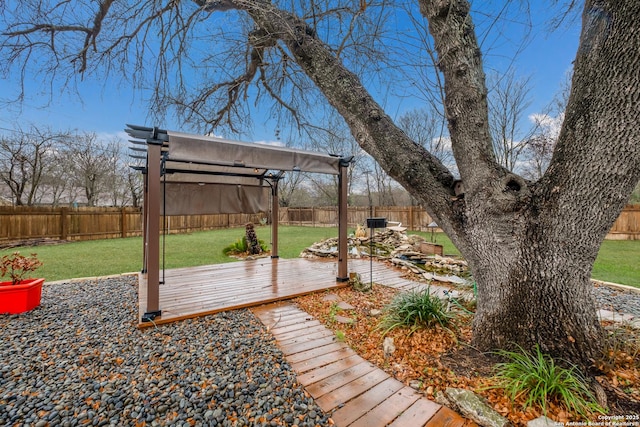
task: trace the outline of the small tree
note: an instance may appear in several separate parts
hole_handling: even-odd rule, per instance
[[[247,223],[245,227],[246,231],[245,233],[245,237],[247,244],[247,252],[252,255],[260,254],[262,251],[262,249],[255,230],[253,223]]]
[[[113,175],[113,171],[118,160],[114,146],[117,142],[113,141],[105,143],[98,138],[97,133],[85,132],[76,135],[69,139],[65,147],[69,169],[71,179],[76,187],[80,188],[85,193],[87,206],[97,206],[101,197],[108,194],[110,186],[109,177]]]
[[[529,136],[535,132],[536,121],[533,129],[527,131],[527,135],[523,135],[523,131],[520,126],[525,110],[530,106],[529,93],[529,78],[518,78],[513,70],[505,74],[492,73],[488,79],[488,99],[489,127],[497,162],[502,166],[511,171],[515,171],[522,152],[526,148]]]
[[[547,113],[533,115],[529,118],[534,122],[534,133],[530,135],[524,145],[524,154],[526,158],[525,166],[523,168],[523,176],[532,180],[537,180],[541,178],[549,165],[551,160],[565,115],[565,111],[570,94],[572,72],[567,72],[559,90],[550,104],[546,109]]]
[[[27,273],[34,271],[42,265],[42,261],[38,260],[36,254],[32,254],[28,257],[23,256],[19,252],[15,252],[10,255],[5,255],[0,258],[0,277],[3,277],[8,274],[11,280],[11,285],[17,285],[24,279]]]
[[[48,168],[52,165],[54,144],[65,138],[67,134],[54,132],[48,129],[41,130],[33,125],[28,131],[17,130],[10,136],[0,137],[0,181],[7,185],[14,199],[16,205],[31,205],[37,202],[37,197],[43,183],[46,179]]]
[[[446,121],[442,113],[432,108],[427,109],[426,108],[412,110],[402,115],[398,120],[398,125],[412,140],[421,145],[441,161],[444,165],[454,165],[455,163],[451,149],[451,145],[447,130]]]

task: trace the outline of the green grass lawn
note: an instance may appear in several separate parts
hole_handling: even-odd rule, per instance
[[[18,248],[0,251],[0,256],[18,251],[25,255],[35,252],[44,265],[38,270],[37,275],[49,281],[116,274],[141,271],[142,263],[142,238],[127,238],[66,243],[60,245]],[[165,268],[172,268],[232,262],[237,261],[223,254],[222,249],[244,236],[244,228],[228,229],[166,236],[165,247]],[[629,285],[640,288],[640,241],[604,241],[594,267],[592,277],[601,280]],[[325,238],[337,236],[337,228],[319,228],[288,226],[280,226],[279,231],[279,257],[284,258],[296,258],[304,248]],[[445,254],[458,255],[458,251],[443,233],[434,233],[434,242],[443,245]],[[270,244],[270,227],[256,227],[258,238]],[[411,232],[422,236],[431,241],[431,232]]]
[[[35,253],[44,264],[37,272],[38,277],[45,277],[48,282],[66,279],[109,275],[140,271],[142,267],[142,238],[136,238],[114,239],[74,242],[57,245],[47,245],[35,247],[14,248],[0,251],[0,256],[18,251],[25,255]],[[223,254],[222,249],[244,236],[244,227],[238,228],[200,232],[189,234],[176,234],[167,236],[164,245],[166,268],[173,268],[233,262],[238,261]],[[296,258],[304,248],[316,241],[337,236],[337,228],[317,228],[286,226],[280,226],[279,231],[279,257],[284,258]],[[270,227],[256,227],[258,238],[269,244],[271,240],[270,235]],[[163,244],[161,239],[160,243],[162,252]]]
[[[592,271],[592,277],[599,280],[623,284],[640,288],[640,241],[635,241],[627,240],[623,241],[605,240],[602,245]]]

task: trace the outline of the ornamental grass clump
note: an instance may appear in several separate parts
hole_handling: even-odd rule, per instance
[[[23,256],[19,252],[15,252],[9,255],[5,255],[0,258],[0,277],[3,277],[8,274],[11,280],[11,285],[17,285],[25,278],[26,274],[34,271],[42,265],[42,261],[38,260],[36,254],[32,254],[28,257]]]
[[[578,415],[586,417],[596,412],[605,413],[604,409],[596,403],[595,397],[588,386],[586,381],[575,366],[565,368],[557,365],[552,357],[543,353],[537,344],[533,352],[528,352],[521,348],[517,351],[501,351],[496,354],[507,359],[507,361],[496,365],[496,384],[493,388],[502,388],[513,401],[524,398],[523,406],[525,410],[530,407],[538,407],[542,409],[543,413],[547,413],[547,404],[553,402]]]
[[[246,240],[244,237],[239,239],[235,242],[227,246],[222,250],[225,255],[232,255],[246,253],[247,251],[247,245]]]
[[[438,325],[446,328],[451,322],[454,316],[447,309],[447,304],[436,296],[430,293],[430,288],[415,291],[404,292],[397,295],[389,304],[385,309],[385,313],[379,326],[385,334],[396,328],[401,327],[410,328],[410,334],[423,327],[430,327]]]

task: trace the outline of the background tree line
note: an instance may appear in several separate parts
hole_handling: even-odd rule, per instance
[[[0,196],[13,205],[31,205],[140,206],[142,194],[142,179],[139,173],[128,167],[129,159],[121,141],[117,138],[105,139],[91,132],[58,131],[33,125],[26,130],[18,129],[0,134]]]
[[[0,196],[14,205],[34,205],[139,206],[142,200],[142,175],[128,166],[132,163],[125,142],[116,137],[104,138],[93,132],[57,131],[32,125],[26,130],[8,130],[0,136]],[[549,164],[566,104],[569,76],[543,114],[527,118],[523,115],[529,102],[529,79],[510,72],[505,75],[492,74],[489,95],[490,117],[494,148],[503,167],[533,180],[540,178]],[[343,121],[334,116],[330,118],[332,132],[322,131],[308,133],[308,143],[303,145],[295,135],[287,138],[286,145],[354,156],[355,160],[349,170],[349,204],[353,206],[379,206],[414,205],[418,202],[355,143]],[[433,108],[413,109],[398,118],[399,125],[408,136],[437,156],[443,163],[455,168],[443,113]],[[280,205],[286,207],[329,206],[337,204],[337,182],[335,177],[298,173],[286,174],[280,186]],[[640,203],[640,182],[630,197],[629,203]]]

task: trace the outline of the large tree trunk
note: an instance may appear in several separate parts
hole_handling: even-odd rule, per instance
[[[425,206],[469,262],[478,287],[478,302],[474,325],[474,342],[482,351],[520,346],[528,350],[539,344],[543,351],[586,368],[600,352],[602,333],[597,317],[590,275],[600,245],[640,176],[640,151],[638,147],[637,106],[633,102],[640,88],[637,52],[640,14],[637,2],[586,1],[583,35],[574,73],[574,85],[557,151],[546,175],[537,183],[531,183],[497,165],[488,128],[486,93],[481,57],[466,0],[420,0],[420,5],[436,43],[440,69],[445,78],[446,110],[454,155],[466,190],[463,196],[454,196],[452,174],[433,156],[402,133],[351,72],[324,45],[303,20],[265,4],[246,8],[257,25],[285,42],[296,61],[344,117],[358,143],[378,161],[383,168]],[[625,150],[627,155],[611,155],[618,150]]]
[[[584,271],[583,263],[571,262],[571,254],[555,249],[539,252],[531,248],[538,247],[540,241],[533,236],[518,239],[521,252],[511,252],[502,248],[495,251],[489,246],[484,257],[471,263],[480,267],[474,269],[478,287],[478,303],[473,326],[473,342],[476,347],[486,350],[497,349],[515,349],[515,344],[530,350],[538,344],[543,352],[583,366],[589,366],[600,353],[602,337],[593,300],[593,287]],[[490,260],[493,255],[496,259]]]
[[[593,359],[599,356],[602,342],[602,335],[593,298],[593,286],[590,281],[591,266],[598,252],[598,244],[585,245],[565,231],[567,225],[562,215],[548,216],[537,215],[530,207],[512,216],[496,215],[484,208],[480,211],[470,212],[473,217],[470,233],[474,248],[464,254],[472,269],[477,285],[477,310],[474,318],[473,345],[483,350],[502,349],[514,349],[518,346],[531,350],[538,344],[543,352],[585,367],[592,365]],[[591,233],[594,243],[602,238]]]

